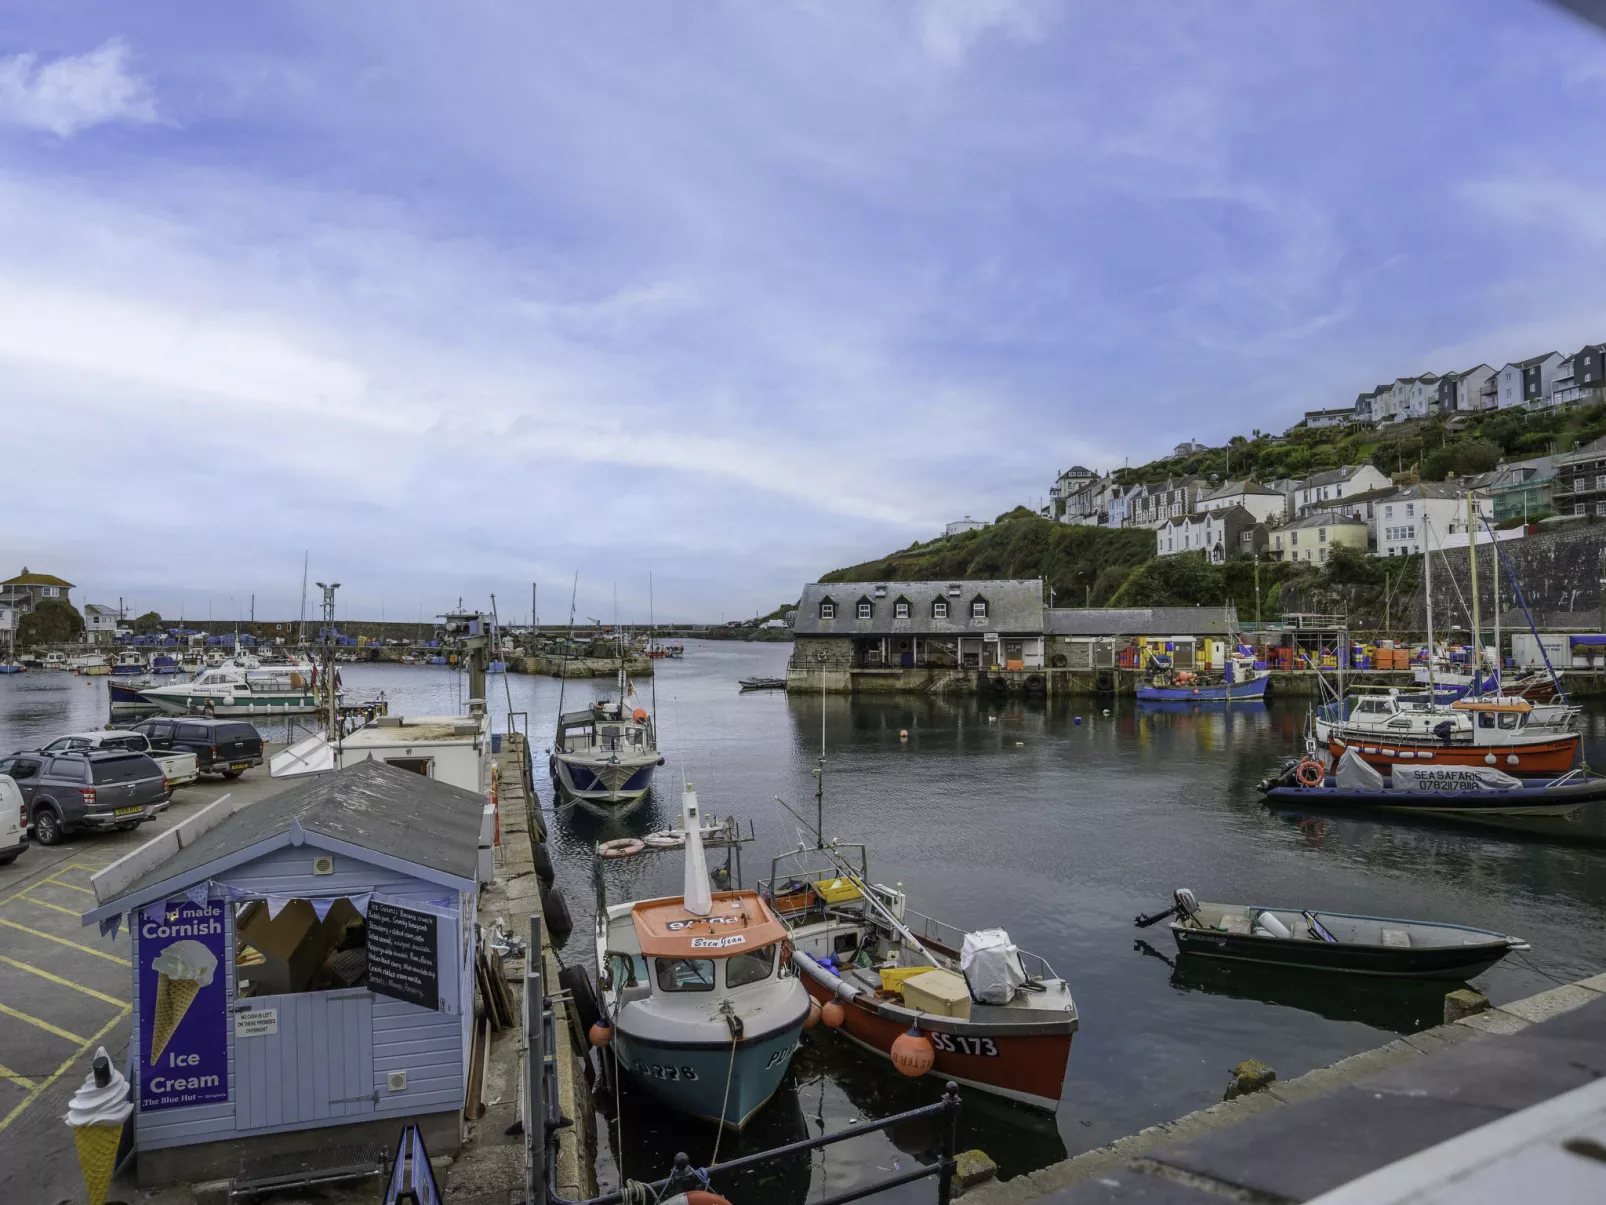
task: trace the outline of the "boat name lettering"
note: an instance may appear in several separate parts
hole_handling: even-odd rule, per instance
[[[634,1064],[634,1070],[639,1075],[670,1081],[695,1081],[699,1078],[694,1068],[685,1065],[678,1067],[671,1065],[648,1064],[638,1059]]]
[[[711,916],[698,918],[691,920],[671,921],[666,924],[667,931],[676,932],[702,924],[721,924],[730,925],[738,923],[738,918],[731,916]]]
[[[739,934],[718,938],[692,938],[690,944],[693,949],[714,949],[743,944],[747,941],[746,935]]]
[[[801,1043],[794,1043],[773,1051],[764,1069],[768,1070],[782,1064],[800,1049]]]
[[[998,1057],[999,1052],[992,1038],[985,1037],[975,1038],[933,1031],[928,1035],[936,1049],[944,1052],[989,1057]]]

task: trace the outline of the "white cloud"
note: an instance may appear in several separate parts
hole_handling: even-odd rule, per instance
[[[1018,41],[1035,40],[1041,28],[1042,6],[1032,0],[924,0],[919,18],[921,43],[932,56],[945,63],[956,63],[962,60],[974,45],[990,34],[998,33]]]
[[[149,123],[157,120],[155,103],[147,82],[128,71],[128,46],[112,39],[94,50],[79,56],[63,56],[40,65],[36,55],[27,53],[0,60],[0,122],[44,130],[65,138],[91,126],[112,122]]]

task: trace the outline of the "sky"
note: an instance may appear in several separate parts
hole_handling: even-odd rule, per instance
[[[1505,361],[1606,337],[1606,161],[1598,152],[1606,89],[1606,35],[1537,0],[1194,0],[707,0],[703,3],[325,0],[245,5],[8,3],[0,51],[0,571],[51,571],[78,584],[73,599],[198,618],[295,618],[304,577],[341,581],[341,615],[414,619],[464,601],[522,622],[536,582],[541,622],[618,617],[703,621],[766,613],[823,573],[935,536],[947,520],[1040,504],[1060,469],[1144,463],[1180,441],[1278,429],[1397,376]]]

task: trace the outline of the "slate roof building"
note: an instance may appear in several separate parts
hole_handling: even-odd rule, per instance
[[[0,582],[0,607],[15,612],[19,615],[30,613],[41,601],[56,600],[70,603],[69,595],[73,584],[53,575],[32,572],[25,566],[20,574]]]
[[[133,1121],[141,1184],[232,1176],[251,1154],[295,1149],[287,1132],[343,1128],[315,1143],[392,1142],[404,1121],[419,1123],[431,1152],[450,1153],[459,1146],[474,1004],[475,921],[480,843],[488,809],[486,797],[377,760],[344,769],[310,776],[278,794],[248,805],[224,798],[92,878],[98,905],[82,918],[109,931],[128,919],[133,983],[129,1067],[136,1105]]]

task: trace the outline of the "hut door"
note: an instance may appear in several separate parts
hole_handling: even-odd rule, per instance
[[[248,1130],[313,1123],[329,1119],[371,1116],[376,1110],[372,1025],[373,996],[365,989],[253,997],[235,1004],[234,1054],[236,1085],[236,1130]],[[260,1015],[272,1011],[272,1019]]]

